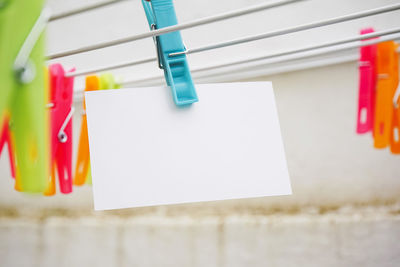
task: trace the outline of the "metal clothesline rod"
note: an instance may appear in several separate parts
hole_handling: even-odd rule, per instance
[[[386,35],[400,32],[400,28],[395,28],[388,30],[361,35],[359,35],[352,37],[332,42],[324,43],[319,45],[298,49],[291,51],[285,52],[275,56],[280,56],[288,53],[301,52],[330,46],[337,45],[350,42],[372,38]],[[144,59],[110,65],[77,71],[66,74],[68,77],[73,76],[78,76],[85,75],[98,72],[131,66],[152,62],[158,59],[155,57],[150,57]],[[205,46],[190,50],[189,54],[215,49],[213,45],[209,46]],[[230,46],[237,44],[230,41],[226,41],[223,45],[217,48]],[[243,39],[248,39],[247,37]]]
[[[80,48],[62,52],[48,55],[47,58],[49,60],[73,55],[99,49],[126,43],[138,40],[156,36],[176,31],[195,27],[219,21],[228,19],[253,13],[268,9],[270,9],[302,1],[305,0],[276,0],[278,1],[269,2],[258,5],[256,5],[245,8],[224,13],[195,20],[189,22],[176,25],[159,29],[144,33],[139,34],[101,43]]]
[[[68,51],[54,54],[47,56],[48,59],[53,59],[77,54],[112,46],[134,41],[167,33],[190,28],[226,19],[260,11],[266,9],[280,6],[304,0],[289,0],[284,1],[280,1],[269,3],[240,10],[200,19],[190,22],[172,26],[120,39],[89,46]],[[334,24],[361,18],[393,11],[400,9],[400,3],[359,12],[325,20],[302,25],[275,31],[269,32],[263,34],[240,39],[231,41],[233,43],[238,44],[287,34]],[[215,49],[216,48],[223,47],[221,43],[211,46]]]
[[[242,67],[242,68],[233,72],[231,71],[226,71],[223,73],[219,73],[216,75],[195,75],[196,82],[213,82],[240,81],[240,80],[273,75],[295,71],[299,71],[313,68],[334,65],[357,61],[359,58],[359,53],[356,52],[351,54],[342,56],[333,55],[333,56],[322,58],[311,58],[303,62],[291,61],[290,64],[284,64],[284,65],[259,67],[257,69],[251,68]],[[397,49],[398,54],[400,49]],[[161,78],[161,84],[163,81]]]
[[[142,60],[129,61],[116,64],[93,68],[70,72],[66,73],[66,77],[70,77],[75,76],[73,77],[80,76],[99,72],[121,68],[126,67],[153,62],[157,61],[157,57],[148,57],[150,58],[140,59]]]
[[[239,65],[264,60],[260,65],[271,64],[275,64],[295,60],[327,54],[370,45],[376,44],[387,41],[398,39],[400,38],[400,34],[394,34],[392,35],[384,36],[378,39],[370,40],[361,42],[345,44],[343,45],[313,49],[312,50],[310,46],[307,50],[303,49],[294,50],[275,54],[271,54],[263,55],[251,58],[227,62],[222,64],[217,64],[204,67],[196,68],[192,69],[191,72],[195,73]],[[164,77],[162,75],[154,76],[142,79],[132,80],[128,80],[123,82],[124,85],[144,82],[156,79],[161,79]],[[227,71],[232,73],[232,70]]]
[[[305,70],[313,68],[341,64],[350,62],[355,61],[359,59],[359,53],[354,54],[337,57],[338,56],[327,58],[317,59],[304,62],[295,63],[288,65],[280,66],[258,71],[250,70],[246,73],[251,73],[253,78],[263,76],[270,75],[274,75],[294,71]],[[247,74],[242,72],[241,71],[242,75],[238,75],[235,71],[235,73],[229,72],[229,77],[218,75],[224,78],[216,79],[210,76],[200,76],[195,74],[196,81],[205,82],[226,82],[230,76],[234,77],[234,80],[239,80],[245,78],[249,78]],[[159,85],[163,83],[163,76],[158,76],[139,80],[134,80],[126,81],[120,84],[125,85],[152,80],[157,80]],[[82,101],[83,97],[83,93],[84,89],[74,91],[74,102],[78,102]],[[396,52],[400,53],[400,48],[398,48]]]
[[[75,9],[56,14],[51,17],[49,21],[54,21],[65,18],[83,13],[94,10],[111,5],[125,1],[128,1],[126,0],[114,0],[110,1],[105,1],[101,2],[91,5]]]
[[[229,46],[236,45],[259,40],[302,31],[321,27],[348,21],[370,16],[393,11],[400,9],[400,3],[392,5],[360,12],[355,13],[342,16],[325,20],[314,22],[293,27],[274,31],[256,35],[243,38],[235,39],[228,42],[223,42],[210,45],[203,47],[196,48],[181,52],[171,54],[170,56],[182,54],[187,54],[205,51],[224,47]]]
[[[351,49],[358,48],[363,46],[376,44],[376,43],[394,40],[398,41],[400,37],[400,34],[399,34],[388,37],[384,37],[379,41],[376,40],[375,42],[366,43],[360,46],[353,45],[353,44],[340,47],[341,48],[333,48],[323,49],[316,51],[306,53],[302,52],[294,55],[282,56],[278,58],[274,59],[265,60],[262,58],[257,59],[257,61],[262,61],[249,67],[245,65],[240,68],[233,69],[226,69],[222,72],[215,73],[211,75],[208,75],[208,77],[217,76],[219,77],[224,75],[228,75],[232,76],[236,80],[242,79],[246,73],[252,72],[253,77],[258,77],[257,73],[261,73],[260,69],[264,68],[271,64],[277,64],[287,62],[291,62],[290,64],[286,64],[277,68],[283,69],[285,68],[290,69],[289,65],[293,64],[298,60],[309,58],[314,58],[317,56],[321,56],[325,54],[330,54],[335,52],[339,52]],[[212,70],[207,68],[198,69],[197,73],[207,70]],[[244,63],[250,63],[248,62],[241,62],[236,65],[240,65]],[[359,55],[354,58],[354,60],[359,59]],[[257,67],[258,71],[254,69]],[[220,68],[224,67],[219,66]]]
[[[251,70],[251,72],[241,72],[243,75],[239,75],[236,73],[229,73],[234,78],[234,82],[242,79],[249,78],[248,73],[253,74],[249,77],[251,78],[271,75],[275,75],[288,72],[305,70],[319,67],[323,67],[328,66],[353,62],[359,59],[359,53],[355,53],[353,54],[347,55],[336,57],[338,56],[333,57],[318,59],[314,59],[304,62],[295,63],[291,64],[287,64],[283,66],[274,67],[257,71]],[[233,81],[229,78],[230,76],[217,76],[223,78],[213,78],[209,76],[200,77],[197,75],[195,76],[196,81],[201,83],[220,82]],[[83,99],[83,89],[81,90],[76,90],[74,93],[74,102],[81,102]],[[160,75],[159,83],[156,84],[162,84],[163,80]],[[396,52],[400,53],[400,48],[398,48]]]
[[[261,56],[254,57],[242,60],[231,61],[226,63],[219,64],[212,66],[201,68],[196,69],[196,71],[205,71],[237,65],[249,63],[257,61],[265,60],[269,60],[268,63],[277,63],[302,58],[337,52],[350,49],[362,47],[379,43],[396,39],[400,38],[400,34],[398,30],[396,34],[394,34],[381,36],[379,39],[370,40],[359,42],[342,43],[338,43],[330,45],[324,45],[300,49],[284,52],[273,54],[269,54]]]

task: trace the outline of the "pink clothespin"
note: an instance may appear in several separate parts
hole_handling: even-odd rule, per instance
[[[372,131],[374,123],[374,103],[375,99],[376,77],[376,63],[377,45],[368,45],[360,48],[359,73],[359,90],[357,122],[357,133],[360,134],[366,133]],[[361,34],[366,34],[374,32],[374,28],[368,28],[361,30]]]
[[[14,153],[12,145],[11,135],[9,127],[9,116],[5,116],[3,123],[3,125],[0,129],[0,156],[2,151],[5,144],[7,144],[8,148],[8,150],[11,174],[14,179],[15,177],[15,168]]]
[[[47,195],[51,195],[55,193],[55,168],[57,168],[58,178],[59,176],[60,191],[65,194],[72,192],[72,117],[74,110],[72,105],[73,99],[73,87],[74,77],[65,77],[65,72],[63,68],[60,64],[54,64],[49,67],[50,87],[50,134],[51,156],[50,160],[51,164],[51,179],[48,190],[44,193]]]

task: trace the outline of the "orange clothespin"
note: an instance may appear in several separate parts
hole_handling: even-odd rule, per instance
[[[397,74],[394,79],[397,89],[394,96],[393,101],[393,116],[391,129],[390,134],[391,134],[390,139],[390,148],[392,153],[395,154],[400,154],[400,96],[399,75],[398,54],[395,50],[395,66],[394,64],[396,74]]]
[[[395,108],[394,109],[392,124],[390,142],[390,148],[392,153],[395,154],[400,154],[400,101],[397,101],[397,104]]]
[[[106,90],[113,89],[117,89],[121,87],[120,83],[116,81],[113,74],[109,73],[105,73],[99,76],[99,90]],[[92,185],[92,180],[90,164],[89,165],[89,171],[88,169],[86,180],[86,184]]]
[[[3,125],[0,129],[0,155],[5,145],[7,145],[8,149],[8,153],[10,165],[11,174],[14,179],[15,177],[15,167],[14,150],[12,136],[11,132],[9,128],[10,121],[10,117],[7,113],[7,115],[5,115],[3,121]]]
[[[374,144],[375,148],[384,148],[389,145],[393,120],[393,99],[398,83],[398,71],[396,68],[398,60],[397,51],[397,44],[393,41],[378,43],[377,58],[377,74],[378,76],[376,92],[374,128]]]
[[[78,152],[76,166],[75,170],[74,185],[80,186],[84,184],[88,175],[90,167],[90,157],[89,150],[88,133],[86,115],[85,111],[86,109],[85,104],[85,100],[83,100],[83,104],[84,114],[82,115],[81,130],[79,142]],[[87,76],[86,79],[85,91],[90,91],[99,90],[100,82],[98,77],[94,75],[90,76]]]

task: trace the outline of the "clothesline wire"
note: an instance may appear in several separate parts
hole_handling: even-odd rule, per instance
[[[334,24],[356,19],[388,12],[400,9],[400,2],[399,4],[391,5],[374,9],[358,12],[325,20],[310,23],[297,26],[274,31],[272,31],[261,34],[245,37],[203,47],[193,49],[188,51],[189,54],[194,53],[235,45],[278,36],[311,29]],[[154,61],[157,57],[151,57],[135,61],[120,63],[120,64],[97,68],[83,71],[79,71],[73,72],[68,75],[72,76],[83,75],[88,73],[107,70],[108,69],[112,69],[142,64]],[[159,29],[162,30],[170,28],[170,27]],[[151,33],[156,31],[152,31]]]
[[[308,47],[272,54],[245,59],[199,68],[192,69],[192,72],[200,72],[269,59],[274,63],[278,63],[293,59],[297,59],[307,57],[368,45],[374,44],[389,40],[395,37],[385,36],[400,32],[399,28],[384,31],[361,35],[336,41]],[[172,26],[120,39],[80,48],[51,55],[46,58],[53,59],[77,54],[130,42],[171,32],[190,28],[218,21],[232,18],[302,1],[305,0],[282,0],[280,1],[270,2],[238,10],[228,12],[177,25]],[[400,3],[373,9],[359,12],[338,17],[288,28],[236,39],[191,49],[184,51],[172,54],[170,56],[181,54],[191,54],[235,45],[292,33],[357,19],[365,17],[393,11],[400,9]],[[149,57],[149,58],[91,69],[77,71],[67,74],[67,76],[76,76],[113,69],[142,64],[155,61],[157,57]],[[49,21],[53,21],[79,14],[128,0],[112,0],[102,2],[57,14],[51,17]],[[131,80],[123,83],[128,84],[142,82],[151,79],[155,79],[162,78],[162,76],[158,76],[137,80]],[[339,45],[372,38],[381,37],[381,39],[370,40],[353,44],[337,47]]]
[[[243,66],[234,70],[226,70],[223,72],[212,72],[212,74],[198,72],[194,74],[195,83],[213,82],[240,81],[244,79],[256,78],[257,77],[274,75],[287,72],[304,70],[314,68],[340,64],[357,61],[359,58],[359,51],[341,56],[334,54],[327,57],[311,57],[304,61],[293,60],[288,63],[279,65],[279,61],[277,65],[263,63],[256,65],[254,65],[250,68]],[[158,80],[162,85],[164,82],[162,78]],[[143,83],[136,83],[137,86],[143,86]],[[400,49],[397,49],[398,54]],[[299,56],[297,59],[301,59]],[[128,85],[126,82],[124,85]]]
[[[119,39],[88,46],[72,50],[49,55],[47,57],[48,59],[52,59],[69,56],[117,45],[159,35],[184,29],[192,28],[198,26],[243,15],[260,11],[266,9],[280,6],[304,0],[284,0],[251,7],[245,9],[229,12],[214,16],[204,18],[193,21],[159,29],[148,32]],[[236,40],[231,40],[232,44],[236,44],[274,37],[287,34],[334,24],[366,17],[393,11],[400,9],[400,3],[391,5],[354,13],[329,19],[279,30],[274,31],[254,36],[243,38]],[[219,44],[212,45],[213,48],[223,47],[221,43]]]
[[[292,56],[295,55],[294,59],[298,59],[297,54],[300,54],[300,58],[314,56],[346,50],[375,44],[396,39],[400,38],[400,30],[398,29],[391,34],[381,35],[380,39],[376,39],[359,42],[352,41],[348,42],[336,42],[302,48],[284,52],[273,54],[268,54],[245,59],[237,60],[208,67],[200,68],[195,71],[205,71],[237,65],[249,63],[257,61],[266,60],[272,60],[278,58],[278,60],[270,61],[268,63],[275,63],[287,61],[292,60]],[[357,38],[354,36],[353,40]]]
[[[337,45],[345,43],[373,38],[386,35],[400,32],[400,28],[395,28],[388,30],[377,32],[361,35],[354,36],[352,37],[330,42],[308,47],[297,49],[274,55],[274,57],[289,54],[300,52],[331,46]],[[73,76],[78,76],[85,75],[98,72],[131,66],[152,62],[157,60],[156,56],[138,60],[99,67],[77,71],[66,74],[68,77]],[[215,46],[206,46],[194,49],[188,54],[195,53],[215,49]],[[224,45],[220,44],[218,48],[232,45],[232,41],[227,41]],[[250,39],[248,36],[246,39]]]
[[[50,20],[48,21],[54,21],[76,15],[84,13],[90,11],[94,10],[121,2],[127,1],[129,0],[114,0],[110,1],[105,1],[101,2],[91,5],[86,6],[79,8],[67,11],[51,16]]]
[[[107,41],[100,43],[67,51],[52,54],[45,56],[49,60],[64,57],[100,49],[108,47],[122,44],[135,41],[168,33],[180,30],[187,29],[219,21],[228,19],[253,13],[286,5],[295,3],[300,2],[306,0],[276,0],[278,1],[269,2],[256,5],[237,10],[227,12],[203,18],[180,24],[159,29],[144,33],[134,35],[115,40]]]
[[[238,65],[259,61],[268,60],[268,62],[264,61],[262,63],[262,65],[269,64],[276,64],[289,61],[318,56],[320,55],[342,51],[361,47],[376,44],[387,41],[392,40],[396,40],[400,38],[400,34],[394,34],[392,35],[384,36],[380,38],[361,42],[353,43],[342,45],[337,45],[330,47],[325,47],[312,50],[311,47],[307,49],[302,49],[289,51],[276,54],[271,54],[263,55],[249,59],[245,59],[228,62],[220,64],[212,65],[198,68],[194,68],[190,71],[193,73],[196,73]],[[131,80],[127,80],[121,83],[124,85],[142,83],[144,82],[163,78],[163,75],[157,75],[141,79]],[[230,69],[226,72],[232,73],[232,69]]]
[[[205,51],[224,47],[234,45],[255,41],[259,40],[288,34],[330,25],[348,21],[379,14],[389,12],[400,9],[400,4],[396,4],[398,5],[387,6],[370,10],[355,13],[337,17],[325,20],[304,24],[297,26],[256,35],[237,39],[231,40],[227,42],[223,42],[199,48],[195,48],[188,51],[189,54],[192,53]],[[181,54],[179,53],[173,53],[176,54]]]
[[[224,72],[214,76],[206,75],[201,76],[196,72],[194,75],[194,79],[199,83],[222,82],[231,81],[235,80],[236,81],[241,80],[245,78],[249,78],[249,73],[253,77],[257,77],[269,75],[274,75],[294,71],[304,70],[314,68],[347,63],[355,61],[360,58],[358,53],[354,53],[354,54],[324,58],[313,58],[304,62],[295,62],[281,66],[268,67],[264,69],[256,71],[252,69],[247,68],[239,72],[226,72],[227,75],[223,76]],[[134,84],[141,86],[144,84],[149,87],[148,81],[153,81],[152,86],[156,85],[160,85],[165,82],[162,75],[138,80],[129,80],[118,83],[124,86]],[[74,91],[74,102],[79,102],[83,100],[83,93],[84,89],[78,89]],[[398,48],[396,52],[400,53],[400,48]]]

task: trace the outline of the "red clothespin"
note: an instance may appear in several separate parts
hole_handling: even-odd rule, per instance
[[[3,121],[3,125],[0,130],[0,156],[2,151],[5,144],[7,144],[8,149],[8,153],[10,165],[11,174],[14,179],[15,177],[15,166],[13,144],[11,137],[11,133],[9,127],[10,120],[8,115],[6,115]]]
[[[44,195],[53,195],[55,192],[55,170],[57,167],[57,172],[59,179],[60,191],[65,194],[72,192],[72,117],[74,110],[72,105],[73,99],[73,77],[65,77],[65,72],[63,68],[60,64],[54,64],[49,67],[50,89],[50,137],[51,153],[50,157],[51,169],[51,176],[49,186]]]
[[[374,128],[374,114],[375,98],[376,76],[376,65],[377,45],[368,45],[360,48],[359,73],[359,94],[358,101],[357,128],[357,133],[360,134],[366,133],[370,131]],[[374,32],[374,28],[368,28],[361,30],[361,34],[366,34]]]

